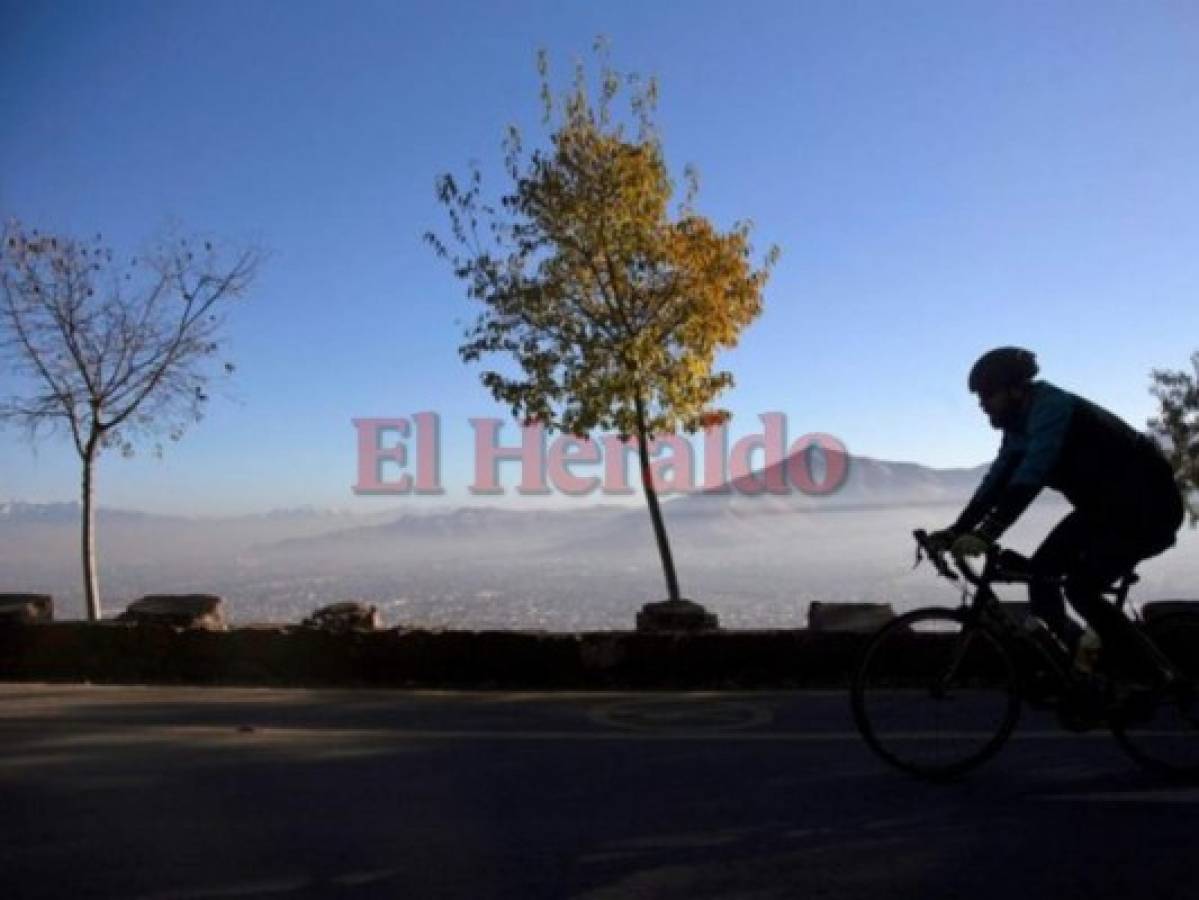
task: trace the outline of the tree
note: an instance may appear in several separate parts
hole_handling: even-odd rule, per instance
[[[698,184],[693,170],[684,171],[688,189],[673,218],[668,208],[674,191],[653,117],[657,85],[612,70],[602,47],[598,98],[593,103],[582,63],[576,65],[573,87],[555,103],[544,52],[538,56],[545,124],[552,128],[549,147],[525,156],[519,132],[512,126],[504,143],[505,165],[512,189],[494,206],[483,199],[481,174],[476,166],[464,187],[448,174],[437,179],[438,198],[448,211],[455,253],[432,232],[425,237],[483,308],[458,351],[465,362],[477,361],[485,354],[511,354],[520,370],[516,376],[484,370],[481,382],[519,418],[584,438],[598,428],[636,437],[641,477],[671,601],[680,599],[676,572],[651,473],[649,445],[655,435],[716,425],[729,415],[711,404],[734,381],[730,372],[713,370],[717,351],[734,346],[742,329],[760,315],[764,283],[779,251],[772,247],[759,269],[752,266],[748,224],[738,223],[724,233],[693,209]],[[623,89],[628,91],[630,122],[617,121],[612,108]]]
[[[1152,374],[1153,383],[1152,392],[1160,403],[1159,414],[1149,421],[1149,427],[1167,453],[1189,510],[1192,526],[1199,520],[1199,512],[1194,499],[1199,489],[1199,351],[1191,356],[1194,375],[1184,371],[1154,370]]]
[[[12,223],[5,227],[0,255],[0,356],[17,377],[17,392],[0,400],[0,420],[23,426],[33,440],[45,432],[66,430],[81,461],[81,553],[85,600],[89,620],[102,618],[96,563],[94,503],[96,464],[102,450],[115,448],[128,457],[142,439],[160,434],[178,441],[189,423],[201,420],[207,400],[212,368],[224,342],[224,311],[229,301],[247,291],[260,260],[255,251],[242,251],[227,265],[211,242],[166,238],[144,258],[123,262],[99,237],[89,240],[45,234]],[[232,374],[233,363],[223,363],[224,373]]]

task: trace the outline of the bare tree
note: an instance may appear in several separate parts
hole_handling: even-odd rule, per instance
[[[12,222],[4,230],[0,258],[0,357],[16,376],[15,391],[0,400],[0,420],[23,426],[34,440],[44,433],[66,430],[81,460],[81,557],[88,619],[102,618],[95,552],[95,469],[101,450],[116,449],[128,457],[142,440],[153,439],[155,453],[162,453],[158,436],[179,440],[188,424],[201,420],[214,368],[231,375],[234,364],[217,360],[224,343],[224,312],[230,301],[244,293],[255,276],[261,255],[245,249],[228,262],[209,240],[162,239],[143,259],[118,259],[100,236],[86,240],[43,234]]]

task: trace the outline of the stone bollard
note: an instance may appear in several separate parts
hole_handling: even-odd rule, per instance
[[[383,628],[382,618],[376,606],[356,601],[349,601],[336,603],[320,608],[302,622],[302,627],[313,628],[333,632],[362,631],[377,631]]]
[[[1174,599],[1146,602],[1142,608],[1142,617],[1146,622],[1172,614],[1185,612],[1190,614],[1199,613],[1199,600]]]
[[[28,624],[53,622],[53,598],[49,595],[21,593],[0,593],[0,624],[7,623]]]
[[[222,599],[213,595],[191,594],[173,595],[147,595],[129,605],[125,612],[118,616],[116,621],[138,624],[157,624],[186,629],[200,629],[214,631],[227,631]]]
[[[718,630],[718,620],[716,615],[707,611],[699,604],[686,599],[681,599],[676,601],[669,600],[645,605],[636,617],[636,628],[638,632],[693,632]]]

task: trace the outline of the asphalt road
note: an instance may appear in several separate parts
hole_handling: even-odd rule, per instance
[[[1199,898],[1195,851],[1199,829],[1199,788],[1173,787],[1137,770],[1105,733],[1072,736],[1031,715],[999,757],[964,782],[934,786],[894,773],[871,755],[854,731],[841,692],[636,693],[596,694],[132,688],[0,684],[0,898],[119,898],[125,900],[224,898],[709,898],[944,898],[1083,897]]]

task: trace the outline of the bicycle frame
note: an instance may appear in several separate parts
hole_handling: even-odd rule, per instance
[[[1002,638],[1035,648],[1044,661],[1050,663],[1055,674],[1066,683],[1072,679],[1074,670],[1065,647],[1056,655],[1030,636],[1018,619],[1005,609],[991,586],[996,583],[1026,585],[1036,580],[1063,586],[1065,578],[1039,575],[1027,568],[1028,561],[1018,554],[992,545],[985,554],[982,572],[977,572],[966,558],[932,546],[925,531],[919,530],[912,533],[918,543],[917,566],[926,555],[942,577],[952,580],[964,579],[962,605],[968,608],[971,619],[987,627],[994,622]],[[1118,610],[1136,623],[1141,617],[1128,601],[1130,588],[1140,580],[1135,571],[1129,571],[1100,593],[1110,596]],[[1144,646],[1163,670],[1173,672],[1173,667],[1164,654],[1138,629],[1138,634]],[[955,563],[952,569],[945,558],[949,554]],[[969,643],[965,641],[959,655],[964,655]],[[952,668],[946,678],[955,674]]]
[[[977,572],[966,559],[954,556],[951,565],[945,549],[931,545],[925,532],[916,532],[918,564],[926,556],[946,579],[964,582],[960,607],[929,606],[905,613],[883,627],[864,646],[850,685],[851,708],[857,727],[870,748],[893,766],[934,781],[956,778],[992,758],[1011,736],[1018,722],[1021,703],[1055,712],[1062,727],[1078,733],[1103,725],[1138,763],[1172,777],[1199,778],[1199,720],[1193,647],[1199,645],[1199,615],[1180,613],[1169,629],[1159,628],[1155,619],[1132,630],[1163,664],[1158,673],[1169,677],[1153,684],[1124,679],[1117,669],[1102,665],[1098,673],[1080,671],[1067,651],[1038,623],[1033,628],[1001,603],[992,586],[999,583],[1030,583],[1037,577],[1018,554],[993,548]],[[1105,590],[1123,615],[1129,607],[1129,590],[1140,579],[1130,570]]]

